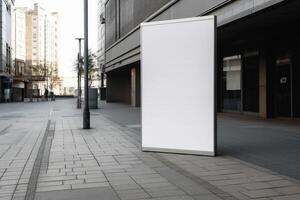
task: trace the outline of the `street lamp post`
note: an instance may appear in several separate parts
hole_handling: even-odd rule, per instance
[[[90,116],[89,105],[88,84],[88,0],[84,0],[84,101],[83,120],[83,129],[90,129]]]
[[[78,80],[78,90],[77,94],[78,92],[77,96],[78,94],[77,103],[77,108],[80,109],[81,109],[81,93],[82,95],[81,88],[81,74],[82,64],[81,49],[81,41],[84,39],[82,38],[77,38],[75,39],[79,41],[79,45],[78,60],[78,74],[77,72]]]

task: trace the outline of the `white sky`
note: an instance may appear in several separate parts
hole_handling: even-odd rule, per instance
[[[59,60],[59,71],[60,75],[64,78],[64,86],[67,87],[76,86],[76,74],[73,67],[74,63],[77,58],[78,48],[78,42],[74,40],[77,37],[83,37],[83,4],[84,0],[16,0],[15,5],[17,7],[25,6],[29,7],[33,7],[33,3],[38,3],[48,12],[59,12],[59,42],[58,46]],[[89,0],[89,49],[92,49],[95,53],[97,50],[97,0]]]

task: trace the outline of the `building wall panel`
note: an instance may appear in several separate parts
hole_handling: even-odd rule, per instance
[[[108,0],[108,1],[105,6],[105,11],[106,11],[105,15],[106,23],[105,35],[106,41],[106,47],[108,47],[116,41],[116,4],[116,0]]]
[[[186,18],[204,15],[217,15],[217,23],[218,27],[238,19],[245,16],[249,15],[260,10],[278,3],[284,0],[266,0],[262,1],[252,0],[217,0],[213,1],[209,0],[203,0],[199,1],[191,0],[180,0],[165,10],[160,13],[158,13],[152,18],[146,21],[157,21],[173,19]],[[124,38],[121,38],[119,42],[116,43],[108,49],[106,49],[106,67],[110,67],[112,65],[113,61],[117,59],[121,56],[126,60],[126,54],[130,55],[130,52],[140,46],[140,29],[138,28],[129,35]],[[121,23],[133,17],[134,15],[127,14],[126,19],[120,19]],[[134,7],[128,5],[126,12],[130,13],[130,9],[133,9]],[[218,6],[223,4],[228,3],[226,6],[218,7]],[[127,26],[133,26],[133,22]],[[127,0],[122,0],[120,2],[126,2]],[[109,27],[108,20],[106,26]],[[143,10],[139,10],[139,12],[143,12]],[[155,1],[151,1],[152,4]],[[128,0],[129,1],[135,1],[133,0]]]
[[[120,3],[120,35],[121,37],[125,35],[129,32],[135,27],[160,8],[165,4],[171,0],[154,0],[156,1],[150,0],[121,0]]]

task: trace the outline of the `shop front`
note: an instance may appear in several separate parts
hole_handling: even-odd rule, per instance
[[[218,33],[218,73],[219,111],[224,112],[237,113],[258,116],[265,118],[288,118],[292,119],[300,117],[300,82],[298,77],[300,76],[300,56],[299,45],[300,26],[299,22],[300,16],[290,4],[284,4],[283,6],[268,9],[255,15],[244,18],[235,22],[219,28]]]

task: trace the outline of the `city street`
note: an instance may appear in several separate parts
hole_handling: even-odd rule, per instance
[[[66,99],[52,102],[14,103],[8,104],[0,104],[0,199],[35,199],[39,200],[62,199],[79,200],[83,199],[124,200],[146,199],[165,200],[181,200],[258,199],[268,199],[281,200],[300,199],[300,182],[295,179],[299,173],[293,166],[297,166],[297,158],[292,164],[288,163],[287,171],[294,170],[294,174],[279,174],[277,169],[265,165],[266,169],[261,167],[262,160],[257,160],[255,165],[256,157],[251,156],[247,159],[240,160],[238,152],[245,157],[252,152],[245,147],[250,145],[245,143],[243,148],[237,149],[237,145],[230,147],[229,141],[232,136],[226,141],[220,137],[220,156],[214,157],[140,152],[140,135],[139,109],[130,107],[120,104],[101,104],[101,109],[91,111],[91,130],[82,130],[82,111],[75,109],[76,99]],[[299,138],[293,134],[299,129],[292,124],[294,132],[284,133],[294,135],[286,138],[295,139],[295,145],[291,143],[291,151],[286,159],[293,158],[296,143]],[[222,123],[232,119],[227,116],[221,116],[220,129],[229,129]],[[260,156],[270,160],[267,153],[262,152]],[[275,133],[276,137],[267,141],[273,142],[279,136]],[[239,125],[244,126],[242,121],[237,121]],[[252,120],[252,124],[262,123]],[[264,150],[260,148],[254,151],[258,152]],[[284,143],[285,139],[277,142]],[[266,128],[265,124],[260,124]]]
[[[209,200],[300,200],[300,73],[300,5],[300,1],[268,0],[211,1],[181,0],[91,0],[0,0],[0,112],[0,200]]]

